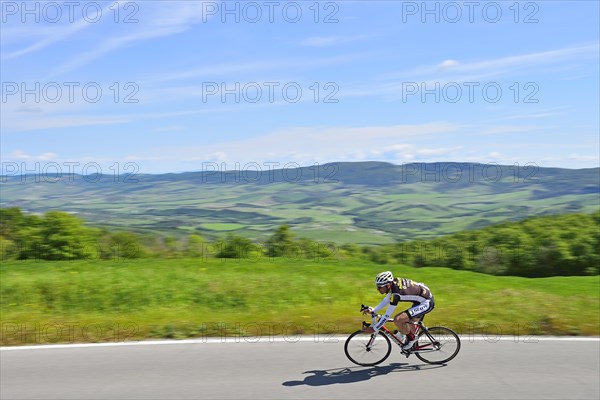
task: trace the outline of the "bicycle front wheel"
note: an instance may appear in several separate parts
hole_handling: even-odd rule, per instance
[[[443,364],[453,359],[459,352],[461,345],[458,335],[450,329],[445,327],[431,327],[426,330],[422,330],[418,336],[418,340],[413,349],[413,353],[421,360],[427,363],[434,364]]]
[[[372,334],[365,333],[359,330],[349,336],[345,343],[344,349],[345,353],[349,360],[358,365],[365,366],[373,366],[379,364],[389,357],[392,348],[390,340],[385,334],[377,334],[372,341]]]

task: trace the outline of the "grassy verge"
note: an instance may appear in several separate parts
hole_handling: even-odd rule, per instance
[[[179,260],[45,262],[4,262],[0,269],[1,322],[2,326],[0,343],[4,345],[135,340],[151,338],[175,338],[221,336],[307,335],[343,334],[356,330],[364,318],[357,312],[361,303],[375,305],[382,299],[371,282],[382,266],[347,261],[233,260]],[[425,282],[436,295],[436,308],[427,319],[428,325],[444,324],[464,333],[474,333],[515,335],[544,334],[599,335],[600,277],[559,277],[535,279],[493,276],[441,268],[411,268],[403,266],[389,266],[396,274]]]

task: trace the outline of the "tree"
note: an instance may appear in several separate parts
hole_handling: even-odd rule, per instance
[[[361,250],[359,246],[357,244],[351,243],[347,243],[349,244],[345,244],[340,247],[344,255],[348,257],[349,258],[357,258],[360,254]]]
[[[25,226],[25,220],[26,218],[23,214],[20,208],[13,207],[15,208],[6,208],[0,209],[0,235],[9,239],[14,238],[16,233],[21,227]]]
[[[118,259],[134,259],[139,258],[145,255],[143,248],[138,238],[134,233],[128,232],[117,232],[109,235],[107,245],[101,249],[101,254],[102,258],[107,259],[111,258]]]
[[[268,257],[280,257],[285,255],[286,251],[291,249],[293,245],[294,237],[288,225],[280,225],[275,232],[266,242],[266,249]]]
[[[217,249],[216,258],[247,258],[255,246],[253,244],[249,239],[239,236],[234,235],[230,233],[226,237],[225,239],[221,239],[216,242],[215,245]]]
[[[83,220],[65,212],[55,211],[49,211],[44,216],[41,222],[39,233],[41,241],[39,251],[40,258],[48,260],[67,260],[89,258],[95,257],[97,243],[96,241],[98,230],[83,226]]]
[[[3,236],[0,236],[0,261],[5,261],[14,259],[18,258],[18,253],[17,248],[12,240],[8,239]]]
[[[160,240],[160,256],[167,258],[176,258],[180,256],[182,252],[182,244],[175,237],[171,236],[167,236]]]
[[[204,241],[203,237],[197,234],[191,234],[188,238],[187,243],[185,249],[185,255],[188,257],[194,257],[192,258],[201,257],[204,253]]]
[[[319,242],[303,237],[293,242],[285,248],[285,256],[287,259],[294,260],[301,258],[315,260],[315,261],[319,260],[332,259],[338,255],[338,248],[332,243],[327,243]]]

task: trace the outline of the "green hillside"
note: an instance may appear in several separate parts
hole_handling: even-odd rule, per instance
[[[530,216],[578,212],[594,212],[598,207],[600,168],[575,170],[537,167],[533,165],[505,166],[463,163],[441,163],[396,165],[374,162],[360,163],[335,163],[302,168],[270,169],[253,166],[237,171],[218,171],[216,163],[203,171],[177,174],[112,176],[48,175],[2,176],[0,207],[19,207],[26,211],[39,213],[54,209],[75,213],[86,221],[112,229],[117,228],[141,232],[162,232],[169,235],[185,235],[196,232],[209,239],[231,232],[262,241],[279,225],[288,224],[297,235],[317,240],[328,240],[338,243],[383,244],[406,240],[431,238],[460,231],[480,228],[507,220],[519,220]]]

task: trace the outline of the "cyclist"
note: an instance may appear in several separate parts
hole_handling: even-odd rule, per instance
[[[412,306],[398,314],[394,317],[393,322],[404,335],[406,335],[406,340],[402,347],[405,350],[410,350],[417,340],[415,336],[415,332],[416,326],[409,322],[415,322],[434,309],[434,301],[433,296],[429,288],[422,283],[413,281],[409,279],[394,277],[391,271],[380,272],[376,277],[375,281],[379,294],[387,294],[380,304],[373,308],[369,307],[363,311],[363,314],[374,312],[376,313],[388,304],[386,312],[374,325],[364,329],[364,333],[375,333],[390,319],[397,306],[400,301],[407,302],[412,302]]]

